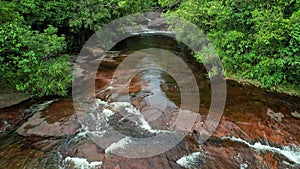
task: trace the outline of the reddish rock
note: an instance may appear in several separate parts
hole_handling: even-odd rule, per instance
[[[70,135],[75,134],[77,130],[81,126],[78,120],[73,107],[73,103],[70,101],[60,101],[51,105],[45,109],[39,112],[37,112],[22,125],[17,131],[17,133],[24,136],[28,136],[32,135],[45,137],[52,136],[58,137]]]
[[[19,106],[18,106],[7,108],[0,110],[0,136],[5,134],[10,131],[15,129],[16,128],[21,124],[26,113],[25,112],[27,106],[21,105]]]

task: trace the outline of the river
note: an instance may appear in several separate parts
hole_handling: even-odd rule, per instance
[[[100,111],[93,112],[82,122],[80,113],[75,112],[71,96],[63,98],[51,97],[30,100],[11,107],[0,109],[0,168],[10,169],[55,168],[78,168],[83,169],[96,168],[119,169],[147,169],[151,168],[160,169],[201,168],[250,169],[254,168],[267,169],[300,168],[300,120],[297,116],[300,111],[300,98],[282,94],[266,91],[248,84],[242,84],[232,80],[227,80],[227,92],[225,108],[217,128],[205,142],[201,142],[201,136],[205,131],[198,131],[196,126],[204,128],[215,122],[205,121],[210,109],[211,99],[211,85],[204,67],[191,56],[188,49],[177,43],[174,39],[158,35],[154,36],[135,36],[121,42],[115,46],[109,57],[101,63],[95,78],[95,95],[97,99],[95,105]],[[139,51],[147,48],[158,48],[172,52],[181,58],[192,71],[197,83],[200,95],[199,114],[201,120],[196,120],[195,124],[183,139],[169,149],[151,157],[133,158],[114,154],[130,151],[134,155],[138,148],[133,145],[133,138],[150,138],[161,133],[167,132],[176,117],[180,107],[182,99],[179,85],[171,75],[161,69],[149,68],[134,75],[127,87],[125,80],[131,77],[130,69],[114,74],[119,64],[132,54],[142,57],[142,64],[151,67],[151,57],[146,57],[145,53]],[[107,140],[111,128],[106,128],[102,125],[103,121],[117,131],[126,136],[108,144],[104,148],[98,145],[91,136]],[[160,151],[162,142],[150,146],[152,151]],[[94,62],[87,58],[86,62]]]

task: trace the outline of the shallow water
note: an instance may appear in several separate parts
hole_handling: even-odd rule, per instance
[[[162,36],[138,36],[119,43],[113,50],[122,51],[114,57],[103,61],[100,66],[95,81],[95,94],[98,99],[94,106],[99,109],[83,115],[74,111],[71,98],[46,98],[42,101],[35,101],[0,110],[0,126],[1,130],[0,147],[1,168],[101,168],[127,169],[136,168],[237,168],[245,169],[256,168],[300,168],[300,135],[300,120],[293,116],[291,112],[300,112],[300,98],[265,91],[247,84],[240,84],[232,80],[227,80],[227,97],[225,110],[217,128],[206,142],[201,143],[201,137],[206,131],[198,128],[206,128],[216,121],[209,122],[205,121],[210,108],[211,96],[210,82],[203,66],[199,64],[188,53],[188,49],[184,48],[173,39]],[[182,133],[172,129],[172,125],[178,116],[182,100],[180,88],[175,79],[165,71],[153,68],[140,71],[131,79],[130,69],[114,75],[116,68],[127,56],[135,52],[149,47],[168,50],[181,57],[194,73],[200,93],[200,102],[198,114],[202,117],[196,120],[195,126],[189,131],[182,141],[179,139]],[[165,132],[166,139],[155,145],[149,142],[151,151],[160,151],[165,141],[175,146],[153,157],[141,158],[132,158],[115,155],[115,153],[130,152],[139,152],[136,138],[150,138]],[[141,65],[150,67],[152,58],[146,57],[145,53],[139,52],[136,57],[144,57]],[[112,131],[117,131],[124,135],[109,140]],[[109,141],[100,143],[107,145],[102,147],[95,144],[95,138]],[[187,77],[186,82],[187,87],[189,82]],[[129,77],[130,83],[126,85]],[[191,104],[186,108],[195,106]],[[93,62],[91,59],[86,62]]]

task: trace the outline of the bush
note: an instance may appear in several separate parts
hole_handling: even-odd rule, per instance
[[[32,1],[24,0],[13,0],[13,2],[19,6],[18,11],[25,19],[26,24],[30,25],[35,29],[41,30],[50,24],[58,28],[58,32],[67,35],[67,39],[69,43],[69,46],[79,45],[80,49],[83,44],[91,35],[103,25],[108,23],[113,20],[130,14],[139,12],[152,11],[156,5],[156,0],[87,0],[76,0],[72,1],[58,0],[49,0],[51,1],[37,0]]]
[[[26,92],[31,94],[40,96],[47,95],[66,95],[71,82],[71,74],[67,56],[59,57],[59,54],[66,46],[63,35],[60,37],[56,35],[57,29],[51,26],[50,26],[41,33],[37,31],[32,31],[29,26],[24,25],[21,21],[10,21],[0,25],[0,66],[1,64],[0,73],[1,80],[5,81],[8,86],[16,88],[19,91]]]
[[[67,48],[66,41],[73,50],[76,44],[80,47],[95,30],[112,20],[116,19],[122,16],[137,12],[150,11],[156,6],[156,1],[152,0],[148,1],[136,0],[77,0],[73,1],[57,0],[44,1],[40,0],[35,0],[31,1],[25,0],[15,0],[11,1],[0,1],[0,66],[0,75],[1,82],[5,81],[6,85],[15,88],[20,91],[40,96],[47,95],[66,95],[71,83],[71,76],[70,67],[67,55],[60,56]]]
[[[176,7],[167,12],[172,15],[178,15],[188,20],[197,25],[200,29],[204,30],[206,34],[216,48],[221,59],[226,72],[232,74],[236,74],[245,78],[259,80],[262,86],[268,88],[272,88],[278,85],[283,85],[290,83],[300,86],[300,17],[300,1],[285,1],[281,0],[271,1],[260,1],[256,0],[244,2],[232,0],[219,1],[207,0],[188,0],[184,1],[177,1]],[[168,4],[166,0],[159,0],[162,6],[174,6],[174,3]]]

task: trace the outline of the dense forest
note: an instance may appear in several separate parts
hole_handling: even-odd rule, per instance
[[[160,11],[170,15],[179,16],[197,25],[207,36],[216,48],[221,59],[227,76],[236,79],[245,79],[264,88],[297,95],[300,95],[300,0],[249,0],[245,1],[227,0],[146,0],[77,0],[73,1],[57,0],[44,1],[40,0],[13,0],[11,1],[0,1],[0,79],[1,86],[28,93],[34,96],[57,95],[67,95],[70,90],[72,78],[71,67],[69,60],[70,54],[78,52],[86,40],[100,27],[120,17],[139,12]]]

